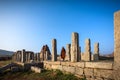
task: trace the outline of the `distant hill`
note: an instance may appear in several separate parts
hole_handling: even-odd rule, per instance
[[[14,52],[13,51],[9,51],[0,49],[0,57],[3,57],[6,56],[4,57],[8,56],[12,56]]]

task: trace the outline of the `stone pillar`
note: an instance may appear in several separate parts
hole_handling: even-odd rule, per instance
[[[57,61],[57,43],[56,39],[53,39],[52,42],[52,61]]]
[[[86,39],[85,44],[85,50],[84,57],[84,61],[91,61],[91,48],[90,44],[91,46],[90,39]]]
[[[19,53],[17,53],[17,60],[19,63]]]
[[[71,44],[67,44],[66,47],[66,60],[71,61],[71,55],[70,50],[71,52]]]
[[[46,55],[45,59],[46,61],[49,60],[49,52],[47,51],[46,52],[46,53],[45,57]]]
[[[29,53],[28,58],[29,63],[31,59],[31,53]]]
[[[94,50],[93,59],[94,61],[98,61],[99,59],[99,43],[95,43],[94,46]]]
[[[34,59],[36,63],[37,59],[37,53],[35,53],[34,56],[35,59]]]
[[[18,59],[19,57],[18,61],[20,62],[20,51],[18,54]]]
[[[31,56],[32,60],[34,60],[34,53],[32,53]]]
[[[77,33],[72,33],[72,37],[71,50],[71,62],[75,62],[79,61],[79,34]]]
[[[21,54],[21,50],[20,53],[20,63],[21,61],[21,56],[22,58]]]
[[[114,78],[115,80],[119,80],[120,78],[120,11],[118,11],[114,13]]]
[[[21,56],[22,56],[21,62],[23,62],[24,63],[26,59],[25,60],[26,56],[25,53],[25,49],[23,49],[22,52]]]
[[[38,63],[38,53],[36,53],[36,60]]]
[[[79,62],[81,59],[81,47],[79,45]]]

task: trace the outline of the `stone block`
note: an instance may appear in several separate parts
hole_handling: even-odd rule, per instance
[[[85,67],[91,68],[95,68],[106,69],[113,69],[113,62],[85,62]]]
[[[83,69],[81,68],[76,67],[75,71],[75,75],[76,74],[80,76],[83,75]]]
[[[51,65],[50,64],[46,64],[45,67],[47,69],[52,69]]]
[[[70,73],[74,74],[75,72],[75,67],[73,67],[63,66],[63,70]]]
[[[83,68],[85,67],[85,62],[80,62],[72,63],[71,61],[70,66],[71,66]]]
[[[38,67],[32,66],[31,65],[31,70],[35,72],[36,73],[40,73],[44,70]]]
[[[93,77],[94,71],[93,73],[93,69],[87,68],[85,68],[84,71],[85,76],[88,77]]]
[[[51,69],[58,69],[62,71],[63,69],[62,65],[51,65]]]
[[[94,76],[104,78],[113,79],[113,70],[104,70],[98,69],[94,69]]]
[[[60,61],[54,61],[56,62],[48,61],[44,61],[44,63],[49,64],[53,65],[52,64],[56,65],[60,65]]]

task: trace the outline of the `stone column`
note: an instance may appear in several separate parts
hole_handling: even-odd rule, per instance
[[[23,49],[21,55],[22,57],[21,62],[23,62],[24,63],[26,59],[25,60],[26,56],[25,53],[25,49]]]
[[[52,61],[57,61],[57,43],[56,39],[53,39],[52,42]]]
[[[34,53],[33,54],[32,52],[31,57],[34,62]]]
[[[36,63],[37,59],[37,53],[35,53],[34,56],[35,59],[34,59]]]
[[[38,53],[36,53],[36,60],[38,63]]]
[[[120,78],[120,11],[118,11],[114,13],[114,78],[115,80],[119,80]]]
[[[73,34],[72,32],[72,37],[71,50],[71,62],[75,62],[79,61],[79,34],[74,32]]]
[[[84,57],[84,61],[91,61],[91,48],[90,44],[91,46],[90,39],[86,39],[85,44],[85,50]]]
[[[99,59],[99,43],[95,43],[94,46],[94,50],[93,59],[94,61],[98,61]]]
[[[71,44],[67,44],[66,47],[66,60],[71,61],[71,55],[70,50],[71,52]]]
[[[79,45],[79,62],[81,59],[81,47]]]
[[[21,50],[20,53],[20,63],[21,61],[21,56],[22,58],[21,54]]]
[[[49,60],[49,54],[47,50],[46,53],[45,57],[46,55],[45,59],[46,61]]]
[[[20,61],[20,51],[19,53],[19,63]]]
[[[28,59],[29,63],[31,59],[31,53],[29,53]]]

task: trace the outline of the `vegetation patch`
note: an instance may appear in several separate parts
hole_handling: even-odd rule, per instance
[[[59,70],[46,70],[41,73],[35,73],[31,71],[23,72],[24,71],[19,72],[15,72],[7,71],[3,74],[0,75],[0,80],[84,80],[86,79],[81,79],[77,77],[72,74],[65,74],[63,73]]]

